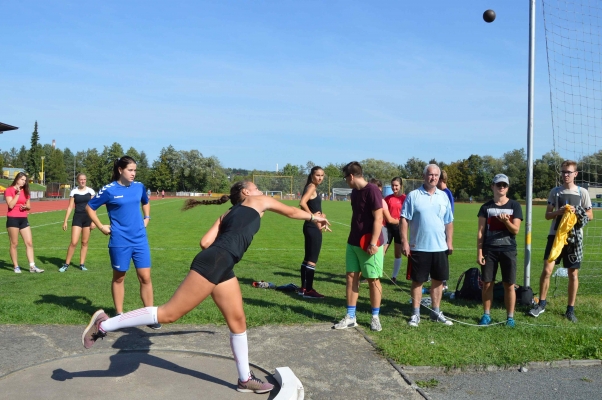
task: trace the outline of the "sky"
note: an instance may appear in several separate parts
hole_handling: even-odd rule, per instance
[[[2,34],[0,41],[0,121],[20,128],[0,135],[0,150],[29,146],[34,124],[38,120],[41,144],[55,142],[58,148],[76,151],[108,146],[115,142],[145,152],[151,161],[169,144],[178,150],[199,150],[205,157],[216,156],[224,167],[273,170],[286,164],[305,165],[308,161],[321,165],[373,158],[402,164],[411,157],[449,162],[467,158],[472,154],[499,156],[508,151],[527,147],[528,60],[529,2],[524,0],[338,1],[198,1],[24,1],[2,3]],[[534,151],[535,159],[553,149],[548,76],[541,2],[537,3],[536,43]],[[491,24],[483,22],[482,15],[486,9],[495,9],[498,18]]]

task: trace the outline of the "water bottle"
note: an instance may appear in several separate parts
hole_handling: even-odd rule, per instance
[[[430,292],[430,288],[423,287],[422,289],[422,293],[425,294],[431,293]]]

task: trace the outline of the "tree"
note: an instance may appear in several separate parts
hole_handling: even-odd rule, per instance
[[[289,163],[288,163],[283,167],[282,171],[282,175],[287,176],[297,176],[302,174],[302,170],[301,172],[299,166],[296,166]]]
[[[408,159],[404,166],[407,173],[407,179],[415,179],[422,180],[423,178],[424,168],[426,167],[427,163],[417,158],[413,157]]]
[[[381,160],[371,159],[367,159],[360,162],[362,166],[363,172],[364,177],[368,180],[372,178],[376,178],[382,180],[383,184],[390,181],[394,177],[398,175],[400,171],[399,170],[398,165],[394,164],[394,163]]]
[[[41,157],[43,153],[39,142],[38,124],[36,120],[34,127],[31,138],[31,145],[27,159],[27,163],[26,168],[30,177],[35,181],[33,182],[39,182],[40,177],[41,165]]]
[[[52,149],[49,156],[46,156],[45,163],[45,168],[46,182],[55,182],[64,183],[68,182],[68,177],[67,173],[65,169],[63,152],[59,149]]]
[[[547,199],[550,190],[557,185],[558,173],[556,172],[563,160],[557,152],[552,151],[545,154],[534,162],[533,177],[533,194],[534,198],[540,198]]]
[[[526,192],[527,159],[524,148],[513,150],[503,154],[502,158],[504,163],[504,173],[509,177],[510,183],[510,187],[508,193],[508,197],[516,199],[516,200],[525,198]]]

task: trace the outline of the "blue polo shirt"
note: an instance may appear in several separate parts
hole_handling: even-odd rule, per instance
[[[108,247],[133,247],[147,244],[147,237],[141,212],[141,205],[148,204],[149,200],[147,196],[145,185],[139,182],[134,182],[129,186],[123,186],[114,181],[101,189],[87,204],[95,211],[105,203],[110,221],[111,232]]]
[[[411,251],[438,252],[448,250],[446,241],[445,226],[453,221],[453,215],[450,202],[445,192],[438,189],[431,195],[422,186],[409,193],[403,205],[401,216],[408,220],[410,231],[410,237],[409,242]]]

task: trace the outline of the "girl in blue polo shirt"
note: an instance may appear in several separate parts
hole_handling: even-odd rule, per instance
[[[104,235],[110,235],[108,247],[113,270],[112,289],[113,300],[117,314],[123,314],[124,288],[125,273],[129,270],[130,260],[133,260],[141,287],[140,293],[143,304],[148,307],[153,305],[153,290],[150,271],[151,263],[150,250],[147,238],[146,228],[150,219],[150,205],[145,186],[141,183],[134,181],[137,167],[135,160],[128,156],[124,156],[114,162],[112,182],[99,190],[98,194],[89,201],[86,207],[86,211],[94,223]],[[110,221],[110,226],[103,225],[98,218],[96,210],[105,204]],[[154,329],[160,329],[160,324],[148,325]],[[139,211],[142,204],[144,219]]]

